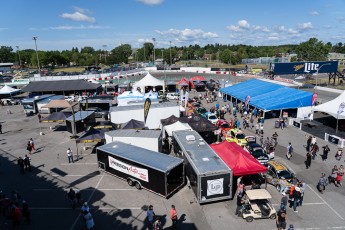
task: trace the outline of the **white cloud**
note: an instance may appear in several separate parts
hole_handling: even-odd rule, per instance
[[[290,28],[287,30],[289,34],[298,34],[298,31],[294,29]]]
[[[264,32],[270,32],[270,31],[267,27],[263,27],[261,31]]]
[[[238,20],[238,25],[239,27],[248,29],[250,27],[250,23],[249,25],[248,21],[244,20],[240,20],[239,22]]]
[[[74,7],[75,10],[77,10],[73,13],[63,13],[61,16],[62,18],[74,21],[83,21],[93,23],[97,22],[95,18],[88,15],[86,15],[90,13],[90,11],[89,10],[77,7]]]
[[[319,14],[319,12],[317,11],[314,11],[310,12],[310,15],[314,16],[318,16]]]
[[[276,41],[279,40],[279,37],[275,36],[270,36],[269,35],[268,40],[272,41]]]
[[[286,30],[285,26],[278,26],[278,31],[282,31],[280,32],[285,31],[286,31]]]
[[[78,26],[71,26],[65,25],[67,26],[60,26],[54,27],[50,27],[50,29],[55,30],[84,30],[101,29],[108,29],[112,27],[108,26],[102,26],[92,25],[86,26],[82,25]]]
[[[155,30],[155,32],[163,36],[172,36],[179,40],[180,41],[188,41],[207,40],[219,37],[218,36],[218,34],[211,32],[204,32],[203,30],[199,29],[189,29],[187,28],[183,30],[174,29],[170,29],[166,31]]]
[[[227,28],[228,30],[238,32],[243,30],[238,26],[232,25],[231,25],[229,26],[227,26]]]
[[[164,0],[137,0],[137,1],[147,5],[157,5],[161,4]]]
[[[304,30],[312,29],[313,27],[311,22],[304,22],[306,23],[302,23],[298,25],[298,28]]]
[[[253,30],[260,30],[261,28],[261,26],[254,25],[252,26]]]

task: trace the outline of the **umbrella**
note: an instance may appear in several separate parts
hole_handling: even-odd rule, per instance
[[[139,121],[134,119],[132,119],[126,123],[122,124],[121,127],[123,129],[144,129],[145,127],[145,123],[143,121]]]

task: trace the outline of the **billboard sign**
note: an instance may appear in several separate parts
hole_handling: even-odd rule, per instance
[[[116,170],[126,174],[134,177],[141,180],[148,182],[149,180],[148,175],[148,171],[147,169],[143,169],[132,165],[127,164],[114,158],[110,156],[108,156],[109,166],[110,167]]]
[[[281,63],[271,63],[270,69],[275,75],[294,74],[303,74],[324,73],[328,73],[337,72],[338,68],[338,61],[325,61],[323,62],[303,62]]]

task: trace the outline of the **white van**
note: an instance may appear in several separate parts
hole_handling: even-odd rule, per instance
[[[179,95],[176,93],[167,93],[167,96],[166,97],[170,100],[178,100],[179,99]]]

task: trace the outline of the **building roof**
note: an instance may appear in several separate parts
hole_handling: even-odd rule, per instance
[[[143,165],[148,166],[162,172],[166,172],[170,170],[183,162],[183,159],[167,155],[162,153],[156,152],[135,146],[118,141],[116,141],[96,148],[98,153],[99,150],[109,153],[111,157],[111,155],[119,156],[122,158],[127,159],[131,161],[137,162]]]
[[[141,130],[123,129],[118,129],[120,130],[109,131],[111,132],[106,132],[106,134],[112,137],[131,137],[136,138],[134,137],[149,138],[159,138],[161,134],[161,131],[159,130]]]
[[[58,81],[44,81],[30,82],[27,86],[22,89],[22,92],[50,92],[65,91],[69,91],[90,90],[95,90],[101,87],[101,85],[92,83],[82,80],[60,80]]]
[[[46,105],[42,107],[45,108],[70,108],[71,106],[71,104],[65,100],[52,100]]]
[[[189,159],[194,168],[195,167],[199,174],[203,174],[212,173],[214,174],[219,173],[230,172],[231,170],[223,161],[214,151],[203,139],[196,131],[177,131],[173,132],[173,136],[181,148],[185,152],[185,156]],[[187,136],[194,136],[196,140],[187,140]]]
[[[91,111],[78,111],[80,112],[75,113],[75,121],[83,120],[84,119],[88,117],[95,112]],[[73,115],[69,117],[65,120],[68,121],[72,121],[73,119]]]

